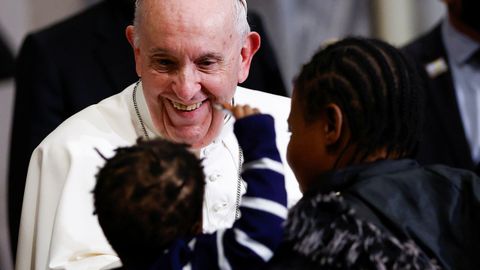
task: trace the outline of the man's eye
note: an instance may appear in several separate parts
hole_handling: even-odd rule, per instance
[[[160,71],[169,71],[175,68],[175,64],[176,65],[174,61],[167,59],[156,59],[152,61],[152,66],[156,69]]]
[[[158,64],[162,66],[173,66],[174,64],[174,62],[170,60],[166,59],[160,59],[162,60],[158,60]]]
[[[204,60],[200,62],[199,61],[199,66],[202,67],[210,67],[214,65],[215,63],[215,61],[209,60]]]
[[[196,61],[196,64],[199,69],[205,71],[213,71],[219,68],[220,68],[220,64],[223,62],[217,57],[205,57],[203,58],[197,60],[199,61]]]

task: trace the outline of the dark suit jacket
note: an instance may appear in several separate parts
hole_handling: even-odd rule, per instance
[[[0,35],[0,80],[10,77],[13,75],[13,67],[14,61],[11,50],[9,48],[4,40],[2,35]]]
[[[9,218],[12,247],[15,255],[23,195],[29,159],[34,149],[48,134],[67,118],[82,109],[120,91],[138,79],[135,70],[133,51],[125,37],[125,29],[133,20],[133,0],[105,0],[74,16],[41,31],[28,35],[23,44],[17,62],[16,79],[16,91],[11,143],[9,174]],[[241,85],[251,88],[286,96],[287,94],[271,47],[269,43],[259,17],[254,14],[248,14],[252,28],[262,36],[262,46],[253,59],[249,78]]]
[[[457,102],[451,74],[449,70],[433,78],[428,77],[424,66],[442,57],[448,63],[448,59],[442,39],[441,25],[437,25],[433,30],[414,41],[402,49],[420,65],[420,71],[426,85],[426,124],[424,133],[417,157],[418,161],[422,164],[429,164],[440,163],[455,167],[473,170],[480,175],[480,167],[473,163],[471,152],[465,135]]]

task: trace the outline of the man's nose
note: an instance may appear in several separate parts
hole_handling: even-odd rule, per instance
[[[173,82],[173,87],[172,85],[173,90],[176,94],[176,95],[180,100],[187,101],[191,100],[201,89],[200,79],[200,75],[198,71],[193,67],[189,66],[185,66],[177,72],[176,77]]]

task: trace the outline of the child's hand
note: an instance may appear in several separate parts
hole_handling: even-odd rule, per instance
[[[257,108],[253,108],[248,105],[235,105],[230,110],[236,119],[238,119],[249,116],[255,114],[260,114],[260,112]]]
[[[256,114],[260,114],[260,112],[257,108],[253,108],[248,105],[238,105],[232,106],[231,104],[227,103],[221,103],[223,104],[218,104],[224,109],[230,111],[235,118],[238,119],[246,117],[250,115]]]

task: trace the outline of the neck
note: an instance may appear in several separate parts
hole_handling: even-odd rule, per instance
[[[365,157],[362,157],[362,154],[358,156],[358,152],[357,146],[353,145],[345,149],[343,154],[339,156],[336,162],[335,170],[341,169],[349,166],[370,163],[381,160],[390,159],[397,159],[400,155],[396,153],[388,153],[386,147],[381,147],[369,154]]]
[[[469,37],[479,43],[480,43],[480,33],[462,21],[456,16],[453,15],[449,13],[449,21],[456,30]]]

